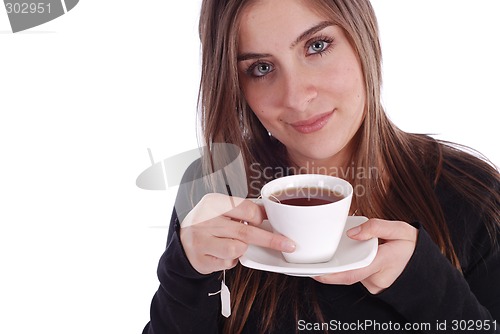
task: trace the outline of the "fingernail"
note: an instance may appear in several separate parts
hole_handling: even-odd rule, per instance
[[[350,237],[354,236],[360,233],[361,229],[361,227],[359,226],[352,228],[351,229],[347,231],[347,235]]]
[[[282,250],[285,252],[290,253],[295,251],[296,246],[294,242],[290,240],[287,240],[282,242]]]

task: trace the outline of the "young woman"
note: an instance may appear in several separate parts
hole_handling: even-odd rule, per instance
[[[217,143],[230,143],[239,147],[245,164],[249,197],[257,197],[261,186],[284,172],[325,173],[346,178],[358,191],[352,203],[351,214],[369,217],[367,222],[347,232],[350,238],[363,241],[376,236],[380,241],[376,257],[370,265],[361,269],[309,278],[295,277],[250,269],[237,264],[249,244],[293,253],[293,241],[258,228],[266,217],[262,207],[249,200],[218,194],[212,184],[179,192],[172,217],[167,248],[160,261],[158,274],[161,285],[152,302],[151,319],[143,333],[292,333],[300,331],[407,332],[463,331],[469,329],[486,333],[500,333],[500,265],[499,172],[494,166],[450,143],[439,142],[427,136],[403,132],[388,120],[380,103],[381,57],[376,18],[368,0],[203,0],[199,32],[203,48],[200,102],[204,140],[209,148]],[[231,291],[232,316],[226,318],[221,315],[220,299],[207,295],[219,290],[224,269],[226,283]],[[187,169],[184,181],[195,180],[208,173],[214,160],[223,159],[211,151],[203,160]]]

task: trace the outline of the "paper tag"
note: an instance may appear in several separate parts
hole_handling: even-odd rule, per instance
[[[224,317],[228,318],[231,314],[230,293],[229,289],[228,288],[225,283],[225,270],[223,273],[223,279],[221,283],[221,290],[218,291],[214,293],[209,293],[208,296],[212,296],[216,295],[220,293],[221,297],[221,312]]]
[[[230,292],[227,286],[225,284],[223,280],[221,283],[221,301],[222,315],[227,318],[231,315],[230,293]]]

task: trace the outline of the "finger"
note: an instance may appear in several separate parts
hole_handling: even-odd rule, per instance
[[[270,232],[255,226],[249,225],[234,221],[228,220],[225,224],[221,224],[218,229],[214,231],[214,235],[221,238],[227,238],[239,240],[245,243],[276,250],[283,252],[293,252],[295,249],[295,243],[284,236]]]
[[[218,193],[210,193],[205,195],[195,207],[191,210],[183,221],[181,225],[183,228],[208,221],[220,216],[225,216],[240,221],[246,221],[253,225],[260,225],[266,217],[264,208],[250,200],[238,197],[230,196]]]
[[[201,269],[195,269],[202,274],[209,274],[223,270],[231,269],[237,265],[238,261],[237,259],[229,260],[225,259],[221,259],[210,255],[205,255],[200,262],[201,263],[199,267]]]
[[[244,201],[244,198],[233,197],[218,193],[209,193],[204,195],[200,201],[188,214],[183,221],[181,225],[182,228],[205,222],[217,217],[225,215],[227,213]]]
[[[377,272],[379,267],[374,263],[371,265],[363,268],[334,273],[312,277],[317,281],[326,284],[351,285],[359,282],[371,276]]]
[[[211,238],[207,240],[204,251],[205,255],[210,255],[220,259],[227,260],[232,260],[237,259],[243,255],[246,251],[248,247],[247,244],[239,240],[223,238]]]
[[[375,237],[386,240],[402,240],[415,241],[418,233],[418,230],[409,224],[401,221],[391,221],[379,219],[370,219],[362,224],[347,231],[347,235],[351,238],[358,240],[367,240]]]
[[[262,224],[263,220],[267,218],[264,207],[255,203],[254,201],[246,199],[242,199],[233,197],[235,199],[235,203],[239,203],[229,211],[224,214],[224,216],[229,217],[235,220],[248,222],[250,225],[258,226]]]

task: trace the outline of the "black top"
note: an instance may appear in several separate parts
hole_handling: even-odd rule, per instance
[[[428,333],[456,333],[469,331],[479,333],[500,333],[500,251],[498,247],[493,247],[480,212],[466,202],[447,184],[440,180],[436,188],[436,194],[442,207],[463,271],[463,275],[444,257],[427,232],[420,225],[415,251],[400,277],[387,289],[376,295],[371,295],[360,283],[349,286],[321,284],[309,278],[294,277],[301,287],[310,286],[312,281],[326,323],[314,323],[314,319],[307,315],[298,316],[305,321],[296,322],[291,309],[284,304],[274,333],[323,333],[325,328],[332,332],[387,333],[423,332]],[[219,326],[222,321],[219,296],[208,297],[208,293],[220,291],[220,273],[205,275],[199,274],[190,264],[185,254],[179,238],[179,222],[187,213],[190,206],[184,203],[197,203],[204,193],[200,191],[189,196],[180,190],[175,205],[179,214],[173,210],[166,249],[160,260],[157,273],[161,284],[152,301],[151,308],[151,319],[144,329],[143,334],[198,333],[221,333]],[[257,334],[261,310],[252,310],[243,333]],[[200,170],[192,165],[186,173],[184,180],[193,180]],[[499,192],[498,177],[490,181],[492,192]],[[179,209],[184,204],[185,209]]]

